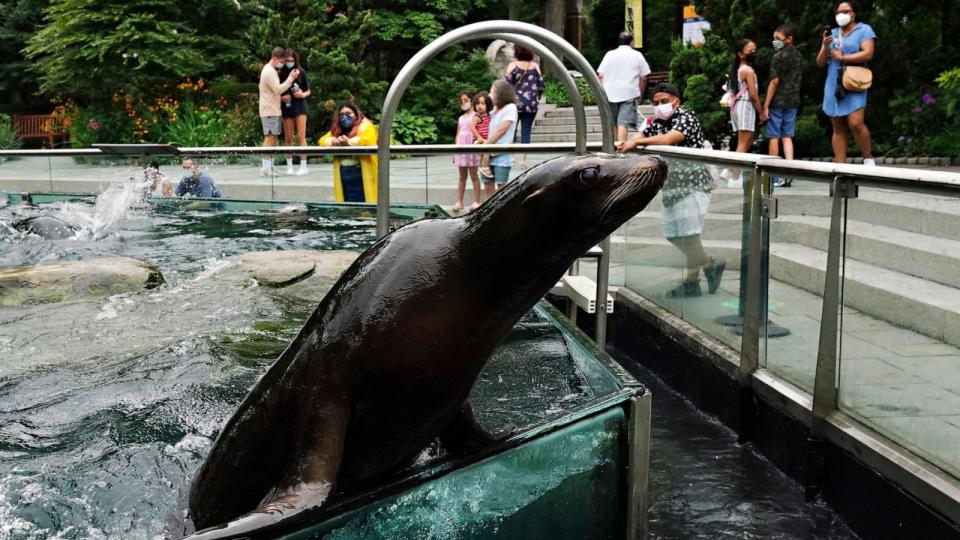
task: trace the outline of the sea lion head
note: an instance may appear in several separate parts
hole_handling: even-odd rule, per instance
[[[558,237],[571,242],[589,246],[607,236],[646,206],[664,184],[668,170],[666,162],[658,156],[596,154],[574,154],[559,157],[536,166],[508,185],[476,212],[478,221],[487,218],[492,221],[509,220],[513,227],[523,227],[543,240]]]

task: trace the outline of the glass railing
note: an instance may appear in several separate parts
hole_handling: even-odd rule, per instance
[[[847,200],[842,255],[842,305],[838,408],[960,479],[960,272],[956,272],[960,261],[960,243],[955,239],[960,222],[960,199],[940,194],[924,194],[905,189],[884,189],[862,185],[856,198]]]

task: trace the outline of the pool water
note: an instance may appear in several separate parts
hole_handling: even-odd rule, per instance
[[[375,240],[375,220],[369,209],[315,205],[150,204],[135,200],[117,215],[99,215],[103,205],[77,201],[0,207],[0,224],[39,214],[53,214],[80,225],[95,223],[75,239],[49,241],[27,236],[0,225],[0,268],[121,254],[145,260],[160,268],[166,283],[158,288],[106,297],[86,297],[55,303],[0,308],[0,538],[160,538],[218,431],[255,382],[294,337],[326,289],[269,288],[235,272],[234,257],[248,251],[295,249],[363,249]],[[534,310],[520,322],[483,372],[472,396],[480,421],[490,427],[523,427],[554,418],[597,397],[600,392],[579,369],[561,332]],[[424,465],[443,457],[426,453]]]

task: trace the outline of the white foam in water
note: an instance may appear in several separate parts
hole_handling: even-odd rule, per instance
[[[74,238],[84,240],[94,240],[103,238],[115,231],[126,216],[131,207],[143,201],[147,186],[147,182],[137,182],[128,180],[111,185],[98,196],[92,214],[88,210],[89,206],[72,203],[63,203],[60,213],[63,220],[80,227]]]

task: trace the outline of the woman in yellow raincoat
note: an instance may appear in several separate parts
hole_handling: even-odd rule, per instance
[[[376,155],[364,155],[362,156],[339,156],[334,159],[334,197],[336,201],[377,203],[377,186],[378,164]],[[378,128],[368,119],[363,116],[354,102],[349,99],[339,104],[330,130],[319,141],[320,146],[377,146]]]

